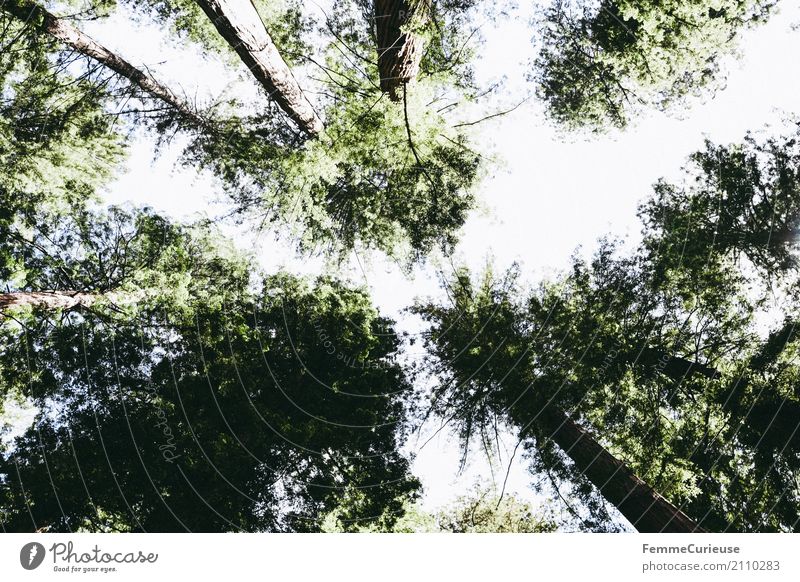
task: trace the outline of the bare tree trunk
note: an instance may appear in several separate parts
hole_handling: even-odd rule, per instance
[[[538,419],[538,424],[573,461],[578,469],[596,486],[605,499],[615,506],[638,531],[650,533],[663,532],[704,532],[702,528],[631,471],[624,463],[613,456],[586,431],[560,411],[547,409]]]
[[[794,398],[775,391],[769,387],[760,387],[754,395],[746,395],[751,382],[745,377],[740,377],[725,391],[720,394],[718,401],[723,409],[731,414],[735,426],[740,422],[743,429],[737,430],[738,438],[754,448],[774,454],[790,453],[800,448],[800,402]]]
[[[264,26],[257,11],[250,0],[197,0],[197,3],[211,20],[224,40],[233,48],[258,81],[278,104],[308,135],[315,136],[324,129],[324,125],[294,77],[290,69],[282,57]]]
[[[198,125],[203,125],[204,121],[190,104],[176,96],[172,91],[141,70],[136,68],[124,59],[103,46],[65,20],[57,17],[31,0],[0,0],[0,8],[11,15],[68,45],[77,52],[93,59],[125,78],[151,96],[165,102],[185,118]]]
[[[44,307],[50,309],[68,309],[80,306],[88,307],[96,303],[103,296],[98,294],[69,291],[41,291],[37,292],[16,292],[0,294],[0,311],[24,307]]]
[[[423,22],[428,16],[430,7],[429,0],[373,0],[375,27],[375,35],[377,46],[381,90],[389,95],[392,100],[399,100],[401,96],[400,87],[414,80],[417,76],[424,49],[423,39],[409,30]]]

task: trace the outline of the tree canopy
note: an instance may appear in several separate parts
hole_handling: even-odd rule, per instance
[[[451,256],[492,160],[474,128],[501,113],[485,113],[496,92],[475,77],[476,37],[488,8],[472,0],[349,0],[319,7],[316,17],[298,0],[66,0],[0,0],[0,412],[15,401],[33,417],[0,442],[0,526],[5,531],[159,531],[546,532],[564,526],[565,520],[513,496],[479,488],[438,511],[424,510],[405,440],[430,415],[459,434],[464,459],[478,447],[487,451],[502,430],[514,433],[542,492],[559,498],[579,530],[614,531],[631,527],[644,532],[797,531],[800,523],[800,399],[797,355],[800,156],[796,133],[706,146],[691,156],[679,180],[659,180],[639,207],[643,237],[633,245],[605,236],[589,257],[576,252],[565,271],[526,286],[518,268],[476,274],[460,267],[442,281],[446,300],[420,300],[409,311],[427,322],[422,361],[412,358],[410,340],[374,306],[366,290],[330,273],[306,278],[283,271],[266,273],[210,220],[183,223],[144,206],[105,204],[104,196],[124,170],[130,142],[146,134],[161,148],[180,143],[182,165],[211,174],[231,216],[291,238],[303,256],[319,252],[341,259],[352,250],[375,249],[406,266],[440,249]],[[540,49],[530,74],[552,119],[564,129],[623,127],[647,108],[669,110],[716,89],[744,31],[767,20],[777,0],[642,1],[638,0],[553,1],[533,28]],[[133,46],[107,46],[84,31],[120,15],[166,31],[165,39],[218,67],[230,88],[209,98],[199,77],[180,87],[157,65],[140,64]]]
[[[476,485],[467,494],[459,496],[452,502],[437,510],[426,510],[417,503],[406,507],[404,515],[394,523],[390,529],[382,529],[380,524],[371,524],[361,527],[356,531],[370,533],[544,533],[555,531],[558,526],[548,505],[538,507],[511,494],[499,494],[494,486]],[[327,532],[338,532],[347,531],[339,519],[339,511],[335,510],[325,518],[323,530]]]
[[[311,282],[283,273],[265,275],[209,225],[179,225],[147,208],[102,206],[98,195],[114,175],[123,153],[121,139],[98,110],[107,94],[90,91],[73,95],[65,87],[82,88],[81,81],[43,69],[39,96],[22,104],[18,91],[4,92],[3,152],[10,171],[3,176],[2,263],[0,309],[0,402],[20,401],[37,413],[30,427],[4,447],[0,461],[0,522],[5,531],[315,531],[325,512],[341,507],[346,528],[374,521],[390,527],[419,488],[400,449],[403,439],[404,395],[411,388],[398,359],[401,342],[390,321],[379,315],[364,292],[327,277]],[[32,67],[9,73],[7,83],[16,89],[39,73]],[[41,136],[20,131],[31,113],[38,114]]]
[[[241,214],[262,225],[275,224],[303,250],[345,253],[356,247],[374,248],[414,261],[436,247],[451,249],[469,210],[475,206],[474,189],[482,174],[483,155],[476,150],[454,107],[473,98],[476,93],[466,89],[464,51],[455,52],[454,45],[460,34],[442,25],[461,21],[470,3],[442,4],[433,8],[424,28],[428,31],[425,54],[420,54],[420,74],[402,85],[402,98],[390,98],[380,87],[372,18],[358,2],[337,5],[321,27],[314,28],[295,3],[256,2],[258,12],[222,31],[215,31],[210,18],[193,2],[127,0],[122,3],[170,27],[178,39],[195,43],[197,49],[212,56],[221,55],[230,70],[237,70],[232,50],[243,45],[223,36],[246,24],[275,45],[272,60],[256,66],[256,53],[246,51],[240,56],[270,93],[257,105],[245,98],[222,98],[210,103],[189,103],[150,75],[79,32],[80,23],[50,13],[30,0],[16,0],[3,9],[28,36],[49,35],[64,42],[55,55],[82,55],[87,69],[101,77],[97,90],[106,92],[112,78],[121,78],[131,89],[116,96],[132,104],[126,120],[137,126],[142,122],[165,138],[180,130],[189,136],[184,161],[213,171]],[[302,92],[288,64],[301,69],[314,95],[312,107],[319,112],[319,123],[312,132],[291,120],[289,101],[310,100],[273,85],[280,79],[287,80],[295,93]],[[103,18],[114,12],[114,2],[91,3],[95,17]],[[223,2],[230,17],[238,16],[239,10]],[[41,19],[23,19],[33,9]]]
[[[580,464],[574,449],[566,452],[549,417],[554,409],[562,411],[599,440],[606,450],[698,524],[712,531],[794,531],[797,527],[797,469],[798,397],[795,387],[795,300],[780,298],[778,305],[767,301],[769,282],[796,269],[791,253],[794,237],[769,237],[770,230],[793,232],[796,171],[791,164],[794,140],[768,140],[761,145],[749,136],[742,145],[713,146],[691,157],[698,164],[684,190],[659,181],[653,197],[641,206],[646,229],[643,243],[632,253],[605,239],[591,261],[576,257],[569,272],[525,292],[516,269],[498,277],[489,270],[477,279],[462,269],[447,284],[449,303],[421,303],[414,309],[432,324],[428,345],[434,357],[430,371],[440,379],[431,396],[431,408],[457,426],[466,449],[474,440],[491,439],[498,424],[510,424],[518,429],[520,443],[532,451],[532,470],[547,475],[554,487],[566,487],[590,510],[585,526],[602,528],[614,523],[607,511],[609,503],[630,518]],[[786,319],[769,320],[770,332],[763,334],[764,316],[777,306]],[[746,277],[748,260],[766,277]]]
[[[796,249],[800,224],[800,209],[797,198],[800,163],[796,135],[760,139],[749,134],[740,144],[717,145],[707,141],[705,149],[692,155],[682,183],[674,184],[661,180],[655,185],[655,195],[641,206],[640,214],[645,226],[645,245],[661,277],[681,277],[686,283],[707,273],[731,273],[731,269],[756,275],[767,283],[787,282],[797,267]]]
[[[610,126],[624,126],[644,108],[675,109],[687,99],[718,88],[724,81],[724,59],[736,51],[738,38],[742,31],[765,21],[778,0],[672,0],[657,2],[642,0],[602,0],[596,3],[577,0],[558,0],[547,9],[542,19],[540,44],[541,50],[531,74],[551,116],[558,122],[571,127],[587,126],[596,129]]]
[[[397,360],[400,342],[389,321],[379,316],[364,293],[327,278],[311,284],[284,273],[255,280],[251,265],[215,241],[211,233],[186,231],[146,212],[129,214],[113,208],[109,217],[94,218],[91,229],[57,233],[53,238],[61,256],[53,257],[33,243],[31,254],[20,253],[27,275],[25,286],[42,285],[50,289],[66,281],[104,299],[63,309],[45,305],[4,310],[0,379],[4,397],[19,395],[39,410],[32,426],[8,448],[1,463],[3,528],[8,531],[237,531],[312,531],[319,528],[319,514],[335,506],[346,508],[344,523],[355,526],[364,520],[392,524],[418,487],[399,448],[402,441],[403,395],[410,387]]]

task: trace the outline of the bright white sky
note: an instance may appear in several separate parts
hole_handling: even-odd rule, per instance
[[[538,104],[533,99],[509,115],[480,128],[504,164],[481,186],[480,195],[484,210],[473,214],[466,225],[458,251],[458,260],[479,269],[492,256],[498,269],[519,261],[529,281],[566,267],[568,258],[579,245],[590,252],[597,238],[605,233],[638,237],[637,203],[649,194],[651,184],[660,176],[676,176],[687,155],[701,147],[706,136],[717,142],[739,141],[747,130],[759,130],[769,123],[780,131],[784,115],[796,108],[800,89],[800,36],[791,26],[800,22],[800,2],[782,2],[782,9],[768,24],[745,35],[742,44],[743,60],[730,62],[727,88],[712,99],[697,103],[679,119],[654,113],[626,132],[589,139],[559,136],[545,124]],[[163,152],[153,161],[153,144],[144,139],[134,145],[127,174],[115,184],[107,196],[107,201],[144,203],[178,218],[221,214],[225,208],[219,201],[212,180],[176,166],[177,147]],[[134,27],[123,18],[87,29],[88,33],[126,55],[133,63],[145,63],[169,81],[179,83],[191,95],[199,85],[201,97],[209,87],[213,94],[228,82],[218,63],[210,62],[200,71],[196,54],[166,45],[158,31]],[[497,110],[524,98],[532,88],[524,82],[524,63],[532,54],[527,14],[498,22],[496,30],[484,29],[485,42],[478,67],[480,79],[507,75],[509,88]],[[425,505],[438,507],[469,487],[479,475],[488,480],[492,474],[485,460],[475,458],[466,474],[457,475],[459,453],[452,438],[444,432],[421,450],[419,446],[427,437],[410,443],[417,456],[414,468],[426,487]],[[438,294],[434,268],[418,269],[410,278],[378,256],[354,262],[349,275],[369,287],[381,311],[402,319],[401,310],[418,297]],[[299,261],[292,252],[268,235],[256,239],[245,229],[230,231],[243,249],[255,249],[264,268],[286,267],[295,272],[314,273],[323,268],[319,261]],[[531,499],[524,461],[513,464],[508,489]]]

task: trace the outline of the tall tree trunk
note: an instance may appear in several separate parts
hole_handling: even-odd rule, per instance
[[[800,449],[800,402],[791,398],[772,395],[766,396],[760,395],[747,413],[745,424],[753,432],[755,443],[760,448],[775,451],[791,453]]]
[[[125,78],[151,96],[162,101],[172,107],[183,117],[197,125],[203,125],[204,121],[190,104],[176,96],[171,90],[82,32],[66,21],[57,17],[31,0],[0,0],[0,8],[11,15],[66,44],[77,52],[93,59]]]
[[[271,38],[251,0],[196,0],[198,4],[211,20],[224,40],[233,48],[258,81],[278,104],[298,125],[303,131],[312,136],[319,134],[324,128],[323,123],[302,90]]]
[[[632,472],[624,463],[613,456],[586,431],[573,421],[562,411],[555,409],[547,409],[539,416],[538,424],[573,461],[578,469],[595,485],[607,501],[614,505],[639,532],[655,533],[660,532],[704,532],[702,528]]]
[[[88,307],[94,304],[103,296],[98,294],[69,291],[40,291],[36,292],[16,292],[0,294],[0,312],[21,307],[44,307],[50,309],[68,309],[80,306]]]
[[[392,100],[399,100],[401,96],[400,88],[416,78],[424,49],[423,38],[409,30],[419,25],[429,16],[429,0],[373,0],[373,16],[375,23],[375,36],[377,47],[381,90],[389,95]]]

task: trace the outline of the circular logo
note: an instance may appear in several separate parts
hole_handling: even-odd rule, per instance
[[[33,570],[40,566],[45,557],[45,549],[43,545],[37,542],[30,542],[23,546],[20,552],[20,562],[23,568],[27,570]]]

